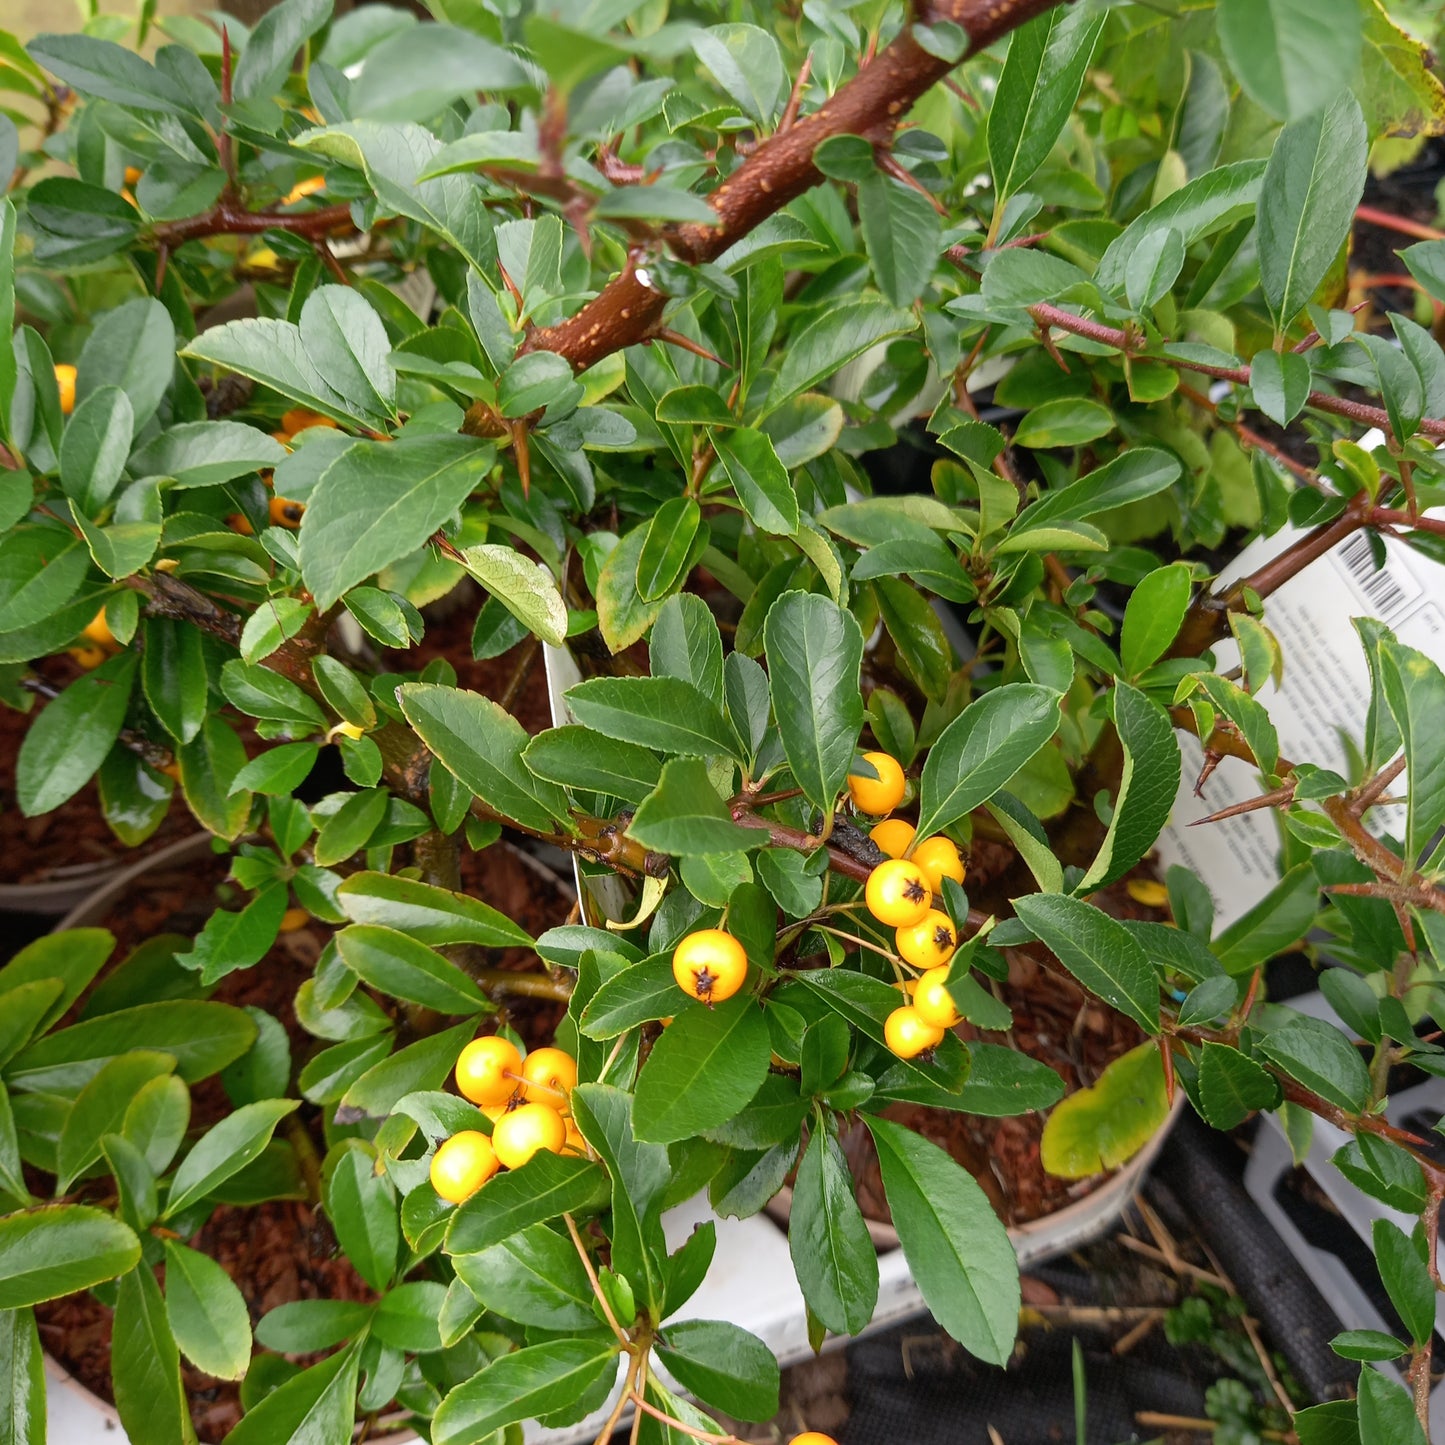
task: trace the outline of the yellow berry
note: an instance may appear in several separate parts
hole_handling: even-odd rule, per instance
[[[702,929],[689,934],[678,945],[674,952],[672,966],[674,977],[680,988],[694,998],[709,1004],[723,1001],[737,993],[744,983],[747,971],[746,951],[735,938],[720,929]]]
[[[948,877],[961,884],[965,881],[966,869],[957,846],[944,835],[935,835],[917,844],[909,855],[910,859],[922,869],[934,894],[942,896],[943,880]]]
[[[301,179],[297,182],[283,199],[282,204],[287,205],[293,204],[318,191],[324,189],[326,182],[324,177],[319,175]]]
[[[110,648],[116,646],[116,640],[106,621],[103,607],[84,628],[82,635],[91,642],[103,648]]]
[[[1168,892],[1166,886],[1154,880],[1144,879],[1131,879],[1126,884],[1126,891],[1133,900],[1147,907],[1156,908],[1164,908],[1168,901]]]
[[[63,414],[68,415],[73,411],[76,400],[77,369],[74,365],[63,363],[54,365],[54,373],[59,395],[60,408]]]
[[[887,818],[870,829],[869,836],[879,849],[889,857],[895,859],[903,857],[915,837],[915,826],[901,819]]]
[[[490,1139],[479,1131],[467,1130],[451,1136],[437,1148],[430,1166],[430,1178],[433,1188],[442,1199],[454,1204],[460,1204],[470,1197],[498,1171],[499,1161]]]
[[[918,979],[912,993],[913,1007],[927,1024],[944,1029],[950,1028],[963,1021],[946,986],[949,972],[948,966],[939,966],[930,969]]]
[[[880,923],[898,928],[917,923],[929,912],[933,895],[923,870],[911,860],[893,859],[877,866],[870,873],[865,886],[865,898],[869,910]]]
[[[527,1055],[522,1067],[523,1093],[527,1101],[547,1104],[562,1113],[567,1109],[567,1098],[577,1081],[577,1067],[574,1059],[563,1050],[553,1047],[544,1047],[533,1051]]]
[[[491,1142],[498,1160],[509,1169],[519,1168],[540,1151],[560,1153],[566,1142],[566,1127],[559,1112],[543,1103],[524,1103],[506,1114],[495,1123]]]
[[[790,1440],[789,1445],[838,1445],[833,1437],[814,1431],[808,1431],[794,1437]]]
[[[101,648],[93,644],[81,644],[67,649],[70,656],[84,670],[91,670],[101,665],[106,659],[106,652]]]
[[[304,908],[294,907],[284,911],[280,926],[280,932],[287,933],[299,930],[309,922],[309,914]]]
[[[917,923],[896,929],[895,941],[898,953],[908,963],[917,968],[932,969],[949,962],[957,946],[953,925],[947,915],[937,910],[930,910]]]
[[[905,791],[905,777],[900,765],[891,755],[873,750],[862,755],[874,768],[879,776],[872,778],[857,774],[848,774],[847,785],[855,808],[862,813],[877,816],[889,813],[902,801]]]
[[[504,1103],[516,1091],[523,1058],[515,1045],[501,1035],[489,1035],[475,1039],[464,1047],[457,1061],[455,1075],[458,1089],[465,1098],[478,1105],[495,1105]]]
[[[900,1058],[911,1059],[932,1048],[942,1041],[946,1030],[926,1021],[914,1006],[906,1005],[894,1010],[888,1015],[884,1025],[885,1042],[890,1050]]]

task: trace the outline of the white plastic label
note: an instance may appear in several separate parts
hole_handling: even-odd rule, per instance
[[[1387,565],[1377,570],[1368,535],[1359,531],[1267,598],[1263,620],[1279,640],[1284,662],[1282,687],[1268,681],[1258,694],[1277,728],[1281,755],[1295,762],[1309,762],[1350,776],[1348,748],[1361,746],[1369,699],[1369,673],[1352,618],[1377,617],[1403,642],[1445,666],[1445,569],[1399,540],[1384,538]],[[1192,827],[1193,822],[1262,793],[1258,771],[1238,759],[1225,758],[1205,782],[1199,798],[1193,793],[1204,759],[1199,741],[1182,731],[1183,775],[1173,814],[1157,850],[1163,867],[1179,863],[1199,875],[1214,897],[1217,927],[1227,926],[1259,901],[1278,879],[1279,825],[1273,811],[1262,810]],[[1292,527],[1249,545],[1220,577],[1222,586],[1251,573],[1305,534]],[[1215,647],[1221,670],[1235,666],[1239,654],[1232,637]],[[1389,807],[1371,812],[1372,828],[1394,830],[1399,811]]]

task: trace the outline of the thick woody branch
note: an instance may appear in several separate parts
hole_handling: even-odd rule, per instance
[[[768,137],[706,200],[718,215],[715,224],[691,223],[668,227],[663,234],[664,245],[681,260],[696,263],[713,260],[763,221],[823,179],[812,160],[817,145],[834,135],[855,134],[885,146],[913,103],[953,68],[952,64],[926,52],[908,28],[815,112]],[[644,283],[638,269],[640,256],[631,257],[625,269],[577,314],[562,323],[532,332],[522,346],[527,351],[548,350],[566,357],[579,372],[615,351],[654,336],[668,298]],[[956,23],[968,34],[970,57],[1034,17],[1054,7],[1060,0],[938,0],[919,20]]]
[[[224,198],[207,213],[171,222],[161,222],[152,227],[152,235],[160,247],[169,250],[192,240],[223,234],[258,234],[267,230],[284,230],[316,242],[339,232],[355,231],[349,202],[294,214],[249,211]]]

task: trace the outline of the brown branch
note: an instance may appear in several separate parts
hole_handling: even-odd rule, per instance
[[[910,26],[817,110],[763,141],[738,169],[705,198],[718,217],[714,223],[690,223],[665,227],[662,240],[677,258],[694,263],[714,260],[768,217],[824,179],[811,160],[818,144],[832,136],[857,133],[877,145],[886,144],[913,103],[954,68],[926,51],[914,40]],[[548,350],[564,356],[580,372],[615,351],[650,337],[661,320],[668,298],[639,278],[640,255],[634,253],[621,273],[575,315],[554,326],[535,330],[522,345],[525,351]],[[938,0],[927,18],[959,25],[968,35],[970,57],[1033,18],[1053,8],[1060,0]]]
[[[1394,215],[1366,205],[1358,205],[1355,211],[1355,219],[1424,240],[1436,240],[1445,239],[1445,232],[1427,225]]]
[[[339,232],[355,230],[349,201],[302,213],[250,212],[224,197],[209,212],[177,221],[156,223],[151,229],[151,235],[158,245],[170,250],[191,240],[225,234],[258,234],[270,229],[284,230],[315,241]]]
[[[1129,356],[1144,355],[1138,335],[1077,316],[1071,312],[1048,303],[1039,303],[1028,308],[1030,315],[1042,326],[1056,327],[1120,351]],[[1312,389],[1305,404],[1319,410],[1388,432],[1392,430],[1389,414],[1383,409]],[[1173,367],[1244,385],[1251,383],[1249,366],[1225,367],[1168,356],[1153,358]],[[1445,439],[1445,419],[1425,418],[1419,424],[1419,431],[1428,436]]]

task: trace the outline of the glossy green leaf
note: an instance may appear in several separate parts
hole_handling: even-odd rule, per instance
[[[1225,57],[1249,97],[1277,118],[1294,121],[1314,114],[1350,87],[1356,76],[1361,54],[1361,12],[1353,0],[1220,0],[1218,26]]]
[[[103,1136],[120,1130],[128,1106],[138,1090],[152,1079],[173,1072],[176,1062],[172,1055],[138,1048],[108,1061],[78,1095],[67,1116],[58,1141],[56,1195],[66,1194],[79,1175],[100,1157]]]
[[[195,1144],[175,1172],[167,1200],[165,1217],[172,1217],[196,1200],[204,1197],[259,1156],[267,1144],[280,1121],[300,1106],[296,1100],[271,1099],[245,1105],[212,1126]]]
[[[858,1334],[872,1317],[877,1301],[879,1281],[878,1257],[856,1198],[852,1174],[838,1141],[827,1130],[813,1129],[796,1176],[789,1225],[789,1247],[798,1280],[811,1313],[830,1330],[843,1335]]]
[[[1135,677],[1162,657],[1178,634],[1188,608],[1193,588],[1188,568],[1178,563],[1148,573],[1135,587],[1126,606],[1120,637],[1120,659],[1126,676]]]
[[[344,1445],[352,1436],[355,1420],[359,1350],[350,1346],[285,1381],[246,1413],[239,1424],[226,1436],[223,1445]]]
[[[358,924],[376,924],[401,931],[422,943],[436,946],[469,943],[492,948],[531,947],[532,937],[507,916],[472,896],[402,877],[367,870],[349,875],[338,889],[337,900],[347,917]]]
[[[576,1249],[566,1234],[542,1224],[533,1224],[482,1251],[451,1256],[458,1275],[484,1307],[526,1326],[553,1331],[587,1331],[597,1326],[592,1289]]]
[[[699,757],[732,753],[737,743],[716,704],[691,684],[674,677],[600,677],[573,686],[566,694],[566,702],[580,722],[608,736],[665,753]]]
[[[87,1206],[68,1204],[0,1217],[0,1310],[13,1310],[87,1289],[130,1270],[140,1258],[140,1242],[129,1228],[106,1212]]]
[[[577,1213],[599,1207],[610,1198],[609,1178],[597,1164],[584,1158],[540,1152],[520,1168],[500,1175],[455,1211],[447,1231],[447,1250],[454,1255],[476,1254],[507,1239],[527,1227],[559,1218],[564,1213]]]
[[[658,1339],[656,1350],[659,1361],[686,1390],[711,1407],[743,1420],[767,1420],[777,1413],[780,1378],[777,1362],[769,1348],[755,1335],[735,1324],[713,1320],[688,1320],[669,1325]]]
[[[0,1312],[0,1420],[0,1439],[11,1445],[45,1445],[47,1436],[46,1383],[41,1345],[33,1313],[28,1309],[7,1309]]]
[[[491,1004],[477,984],[463,971],[429,946],[396,929],[375,924],[355,923],[337,933],[334,940],[343,960],[363,981],[382,993],[450,1015],[467,1014],[490,1010]]]
[[[179,1354],[167,1317],[165,1303],[150,1266],[144,1263],[121,1278],[114,1312],[112,1370],[117,1412],[129,1439],[163,1442],[167,1445],[193,1445],[196,1439],[182,1382]]]
[[[1208,1122],[1218,1129],[1233,1129],[1256,1110],[1273,1107],[1281,1097],[1278,1085],[1262,1067],[1234,1047],[1207,1042],[1202,1045],[1199,1062],[1198,1096],[1201,1110]]]
[[[733,821],[727,805],[714,788],[706,765],[700,758],[671,758],[662,768],[661,778],[654,790],[640,804],[627,827],[628,834],[648,848],[677,856],[716,854],[755,846],[763,839],[757,830],[744,828]]]
[[[343,1140],[328,1157],[323,1175],[323,1204],[344,1254],[371,1288],[381,1291],[393,1282],[401,1240],[397,1197],[394,1187],[384,1174],[378,1174],[375,1149],[360,1139]]]
[[[221,1379],[241,1379],[251,1360],[251,1321],[244,1297],[224,1269],[211,1257],[177,1242],[165,1241],[166,1274],[165,1303],[172,1333],[182,1353],[203,1372]]]

